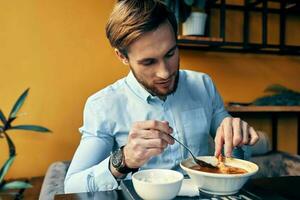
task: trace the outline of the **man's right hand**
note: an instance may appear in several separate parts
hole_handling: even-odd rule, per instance
[[[131,131],[129,132],[128,141],[124,148],[124,152],[125,162],[128,167],[133,168],[139,168],[145,163],[153,156],[160,155],[169,144],[174,144],[174,140],[166,134],[171,134],[173,130],[172,129],[167,121],[148,120],[148,121],[135,122],[132,127]]]

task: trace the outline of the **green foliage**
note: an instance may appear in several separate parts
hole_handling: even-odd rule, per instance
[[[274,84],[267,87],[265,90],[266,93],[272,93],[269,95],[267,95],[259,98],[253,101],[252,104],[257,105],[261,105],[286,106],[299,106],[300,104],[300,92],[295,91],[287,88],[283,86],[278,84]]]
[[[284,86],[278,84],[274,84],[269,86],[265,89],[265,92],[268,92],[276,94],[285,93],[296,93],[300,94],[297,92],[287,88]]]
[[[51,132],[50,130],[44,127],[35,125],[19,125],[13,126],[12,123],[17,117],[18,112],[24,103],[29,91],[28,87],[21,95],[17,100],[14,105],[7,119],[4,114],[0,109],[0,121],[4,125],[0,125],[0,138],[5,138],[8,145],[9,151],[9,157],[1,168],[0,171],[0,191],[2,190],[15,189],[19,189],[31,187],[32,186],[28,183],[23,181],[19,181],[5,182],[4,179],[5,176],[12,164],[16,156],[16,149],[14,144],[10,137],[7,133],[7,131],[15,129],[16,130],[23,130],[39,132],[45,133],[47,132]]]
[[[27,130],[31,131],[42,132],[49,132],[50,130],[41,126],[33,125],[20,125],[16,126],[10,128],[12,129]]]
[[[8,160],[5,162],[0,171],[0,182],[2,182],[5,174],[6,174],[8,170],[12,164],[15,158],[15,154],[14,156],[10,156]]]
[[[9,118],[15,118],[17,113],[23,104],[28,94],[29,90],[29,87],[28,89],[24,91],[14,105],[10,113]]]
[[[1,190],[18,189],[31,188],[32,186],[32,185],[24,181],[11,181],[13,182],[6,183],[2,186],[4,187],[1,187]]]

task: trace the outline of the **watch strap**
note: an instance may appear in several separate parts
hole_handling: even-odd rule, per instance
[[[113,166],[119,173],[126,174],[133,172],[133,173],[138,171],[139,168],[130,168],[126,166],[124,154],[124,146],[120,147],[122,148],[115,150],[112,155],[111,160]],[[115,160],[116,159],[118,160]]]

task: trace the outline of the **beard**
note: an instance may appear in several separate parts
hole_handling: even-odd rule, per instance
[[[154,84],[149,83],[141,77],[139,77],[133,69],[134,68],[130,67],[133,74],[138,82],[151,94],[155,96],[161,97],[163,98],[175,92],[177,88],[179,79],[179,66],[178,68],[173,74],[172,73],[168,79],[175,77],[175,79],[172,87],[170,88],[166,91],[162,92],[157,88],[156,88]]]

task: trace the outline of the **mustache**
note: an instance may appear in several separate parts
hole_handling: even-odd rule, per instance
[[[172,78],[177,76],[178,72],[179,71],[175,71],[175,72],[168,77],[169,78],[164,79],[160,79],[155,81],[155,83],[165,83],[171,80]]]

